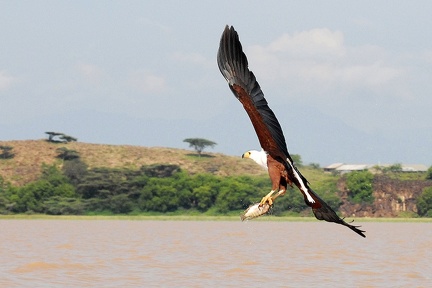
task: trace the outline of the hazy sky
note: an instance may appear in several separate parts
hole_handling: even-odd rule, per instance
[[[257,138],[242,106],[231,93],[216,64],[216,55],[221,34],[226,24],[233,25],[238,32],[250,65],[270,105],[282,125],[290,152],[301,155],[304,161],[327,165],[334,162],[357,163],[420,163],[432,166],[432,1],[159,1],[0,1],[0,140],[42,139],[47,131],[62,132],[78,138],[81,142],[188,148],[183,139],[193,137],[207,138],[218,143],[212,151],[237,156],[250,149],[259,149]]]

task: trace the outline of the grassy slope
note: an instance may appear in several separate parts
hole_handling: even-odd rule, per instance
[[[242,159],[238,157],[229,156],[218,153],[207,153],[200,158],[195,155],[194,151],[170,148],[154,147],[146,147],[123,145],[111,145],[93,144],[77,142],[66,144],[60,144],[50,143],[44,140],[27,140],[25,141],[0,141],[0,145],[12,146],[16,157],[6,160],[0,160],[0,174],[5,180],[9,181],[14,185],[22,185],[34,180],[39,176],[42,164],[54,164],[61,165],[62,161],[56,158],[57,153],[56,149],[60,147],[65,147],[70,150],[76,150],[80,154],[82,159],[90,168],[97,167],[117,167],[138,168],[143,165],[160,164],[175,164],[191,173],[210,172],[221,176],[236,175],[266,175],[266,171],[253,163],[249,160]]]
[[[115,145],[93,144],[77,142],[65,144],[50,143],[44,140],[26,140],[24,141],[0,141],[0,145],[12,146],[16,157],[6,160],[0,160],[0,174],[6,181],[10,181],[14,185],[22,185],[36,179],[40,175],[42,163],[50,165],[55,164],[61,166],[62,161],[56,158],[56,149],[62,147],[78,151],[82,159],[90,168],[97,167],[124,167],[136,169],[143,165],[160,164],[175,164],[192,173],[207,172],[222,176],[239,175],[259,175],[266,176],[268,173],[249,159],[241,159],[241,157],[229,156],[218,153],[207,153],[201,157],[197,157],[194,151],[180,149],[156,147],[147,147],[124,145]],[[329,174],[325,174],[320,170],[303,167],[301,171],[314,187],[330,180],[335,181],[335,177]]]

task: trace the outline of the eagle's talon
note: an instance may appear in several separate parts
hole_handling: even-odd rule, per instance
[[[265,204],[268,203],[269,206],[272,206],[273,204],[273,200],[271,196],[274,193],[272,192],[270,193],[261,199],[259,206],[261,207]]]

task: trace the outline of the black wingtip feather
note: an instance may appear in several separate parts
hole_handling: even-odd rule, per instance
[[[365,238],[366,238],[365,231],[363,230],[361,230],[358,228],[362,226],[356,225],[352,225],[346,222],[342,219],[341,218],[341,223],[338,223],[348,227],[349,228],[361,236]],[[354,222],[354,220],[353,219],[350,223]]]
[[[344,221],[344,218],[339,217],[333,209],[325,202],[320,198],[310,189],[309,192],[313,194],[319,202],[321,206],[318,208],[312,208],[314,214],[317,219],[335,223],[345,226],[349,228],[356,233],[365,238],[366,238],[365,231],[358,228],[362,226],[352,225]],[[350,223],[354,222],[354,220],[350,222]]]

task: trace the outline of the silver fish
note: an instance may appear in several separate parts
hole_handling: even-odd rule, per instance
[[[247,220],[253,219],[265,214],[270,210],[271,206],[267,203],[260,205],[260,203],[257,203],[250,206],[250,207],[246,209],[240,217],[242,221]]]

